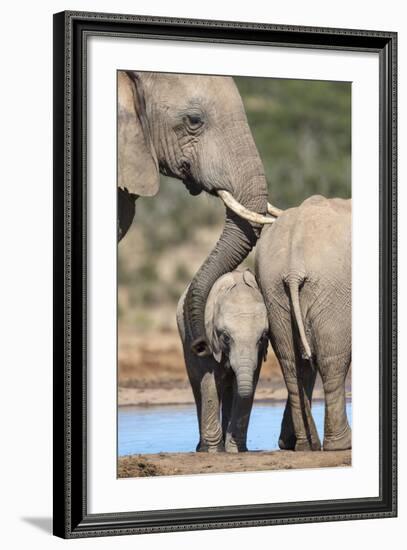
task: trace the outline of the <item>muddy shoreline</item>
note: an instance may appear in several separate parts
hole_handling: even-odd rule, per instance
[[[180,385],[172,388],[128,388],[119,386],[118,391],[118,406],[141,406],[193,404],[194,400],[191,388]],[[266,386],[259,385],[256,391],[256,402],[285,401],[287,396],[286,389],[283,387],[272,389]],[[322,391],[317,390],[314,394],[314,399],[321,399],[323,395]]]
[[[118,478],[204,474],[238,472],[261,471],[337,467],[351,467],[351,450],[343,451],[298,452],[288,451],[272,451],[268,452],[254,451],[236,454],[222,453],[174,453],[140,454],[124,456],[118,459]]]
[[[118,387],[118,404],[120,407],[125,406],[145,406],[194,404],[193,394],[191,388],[175,387],[171,389],[155,388],[149,388],[145,389],[139,388],[128,388]],[[258,387],[256,391],[255,401],[264,403],[271,402],[281,402],[286,401],[287,393],[285,388],[279,388],[272,390],[266,387]],[[321,387],[314,391],[313,398],[315,400],[323,399],[323,391]],[[347,397],[352,396],[347,393]]]

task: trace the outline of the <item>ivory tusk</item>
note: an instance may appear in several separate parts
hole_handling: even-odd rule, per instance
[[[275,222],[275,218],[267,217],[258,213],[252,211],[248,209],[242,205],[233,197],[231,193],[225,190],[218,190],[217,193],[224,203],[228,207],[234,212],[241,217],[253,223],[262,224],[271,224]]]
[[[269,203],[267,203],[267,210],[269,214],[275,217],[279,217],[283,212],[284,211],[276,207]]]

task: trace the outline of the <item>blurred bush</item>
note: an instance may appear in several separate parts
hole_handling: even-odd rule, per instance
[[[297,205],[310,195],[318,193],[326,196],[351,197],[351,83],[236,77],[235,81],[242,96],[249,124],[264,165],[269,187],[269,197],[276,206],[283,208]],[[159,194],[153,198],[140,198],[136,205],[136,220],[126,237],[118,246],[118,311],[120,321],[131,323],[137,330],[175,329],[175,307],[180,295],[218,238],[223,222],[224,208],[220,201],[203,193],[197,197],[191,197],[181,182],[162,176]],[[253,260],[250,256],[246,263],[251,266]]]
[[[294,206],[313,194],[319,193],[329,197],[336,196],[346,198],[351,196],[351,83],[238,77],[235,81],[241,93],[245,106],[248,120],[263,162],[269,186],[269,194],[272,202],[282,208]]]

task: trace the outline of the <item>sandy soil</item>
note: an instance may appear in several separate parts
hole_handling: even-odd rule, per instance
[[[118,406],[133,405],[184,404],[194,402],[184,363],[181,344],[178,333],[173,331],[147,333],[140,335],[136,335],[130,326],[124,325],[119,325],[118,388]],[[267,360],[263,365],[255,396],[255,400],[285,400],[287,395],[284,380],[276,358],[270,346]],[[313,395],[315,399],[323,398],[323,389],[318,378]],[[350,378],[348,376],[347,391],[350,397]]]
[[[118,463],[118,478],[175,475],[255,471],[336,467],[351,467],[351,450],[348,451],[326,452],[296,452],[290,451],[250,452],[237,454],[219,453],[214,454],[204,453],[175,453],[143,454],[120,457]]]

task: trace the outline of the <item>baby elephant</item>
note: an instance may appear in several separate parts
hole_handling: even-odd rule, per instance
[[[191,352],[191,335],[184,316],[184,301],[188,289],[184,292],[179,301],[177,311],[177,322],[183,345],[186,367],[196,403],[200,436],[196,451],[215,452],[219,451],[236,452],[247,451],[246,443],[248,426],[253,400],[262,362],[266,357],[268,342],[268,323],[265,305],[254,276],[250,270],[234,271],[221,276],[213,286],[208,297],[205,310],[205,322],[206,334],[212,350],[212,355],[208,357],[199,357]]]
[[[351,430],[346,417],[345,380],[351,361],[351,200],[327,199],[321,196],[312,196],[298,207],[286,210],[270,228],[263,231],[256,252],[256,273],[267,307],[269,318],[271,343],[282,368],[288,391],[288,399],[283,419],[279,444],[281,449],[310,450],[319,450],[321,445],[311,411],[311,401],[317,370],[321,375],[325,396],[325,423],[323,450],[341,450],[351,448]]]

